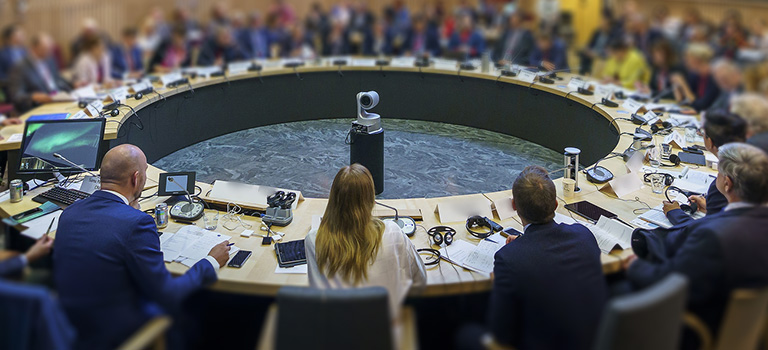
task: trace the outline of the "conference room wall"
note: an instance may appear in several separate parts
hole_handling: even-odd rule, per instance
[[[671,16],[682,17],[689,8],[697,8],[701,13],[704,18],[715,23],[720,23],[723,17],[728,10],[735,9],[739,10],[744,20],[746,25],[750,25],[753,20],[760,18],[768,19],[768,1],[762,0],[644,0],[640,1],[634,0],[606,0],[607,3],[616,6],[621,6],[627,2],[634,1],[637,5],[639,10],[644,13],[650,15],[655,8],[665,6],[669,9]]]

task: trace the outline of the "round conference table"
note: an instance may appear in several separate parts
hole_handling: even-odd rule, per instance
[[[180,149],[207,139],[237,131],[272,124],[330,118],[349,118],[351,123],[356,116],[355,95],[361,91],[375,90],[381,95],[381,103],[373,110],[381,116],[384,129],[389,118],[442,122],[480,128],[521,138],[560,152],[567,146],[581,149],[581,164],[593,164],[611,152],[623,152],[633,139],[619,134],[634,132],[636,124],[616,118],[629,118],[630,114],[621,107],[611,108],[598,104],[602,98],[570,92],[566,85],[574,75],[561,72],[554,84],[528,83],[516,77],[505,77],[492,68],[488,73],[431,67],[427,68],[385,66],[333,66],[328,63],[317,63],[295,68],[286,68],[279,64],[265,64],[263,71],[213,78],[197,77],[178,87],[166,88],[156,81],[154,88],[161,94],[151,93],[140,100],[130,99],[126,102],[138,115],[123,107],[119,116],[107,118],[105,140],[111,147],[124,143],[136,144],[144,151],[150,163]],[[230,236],[238,248],[254,251],[242,268],[221,268],[218,281],[211,288],[218,291],[271,296],[282,286],[307,286],[307,274],[276,274],[277,260],[272,246],[262,246],[261,236],[241,237],[242,227],[229,231],[220,225],[216,231]],[[570,216],[563,204],[587,200],[616,214],[628,223],[637,216],[634,211],[647,206],[631,199],[636,198],[652,206],[659,204],[664,196],[655,194],[646,186],[622,199],[600,190],[578,171],[580,191],[570,198],[563,198],[562,179],[555,180],[559,201],[558,213]],[[437,198],[409,198],[381,201],[402,210],[420,211],[423,220],[416,223],[428,228],[439,225],[453,226],[457,231],[456,238],[476,244],[480,241],[468,234],[463,222],[442,222],[435,210],[438,204],[484,200],[493,203],[510,199],[513,179],[509,179],[509,191]],[[437,296],[487,291],[491,286],[491,277],[443,262],[428,267],[428,286],[415,296]],[[323,215],[327,199],[307,198],[298,204],[292,224],[275,230],[285,233],[284,241],[303,239],[310,229],[312,215]],[[9,165],[14,164],[21,143],[10,138],[23,131],[23,125],[6,127],[1,130],[0,150],[9,150]],[[30,191],[21,203],[0,202],[0,213],[4,218],[38,206],[30,199],[45,189]],[[80,109],[74,101],[43,105],[23,115],[22,120],[33,115],[55,113],[77,113]],[[631,249],[614,251],[601,256],[604,273],[620,272],[622,259],[631,254]],[[599,162],[618,176],[627,172],[625,162],[619,157]],[[150,166],[145,196],[155,192],[159,173],[164,171]],[[430,242],[425,230],[418,229],[411,239],[416,248],[429,248]],[[523,230],[516,217],[500,220],[494,210],[494,220],[504,226]],[[141,202],[142,209],[149,209],[168,198],[156,196]],[[187,266],[174,262],[166,265],[173,274],[183,274]],[[260,219],[246,216],[244,220],[252,225],[252,230],[259,231]],[[176,232],[183,225],[172,221],[163,232]],[[478,168],[494,171],[493,164],[478,164]],[[199,183],[204,194],[211,188],[211,184]],[[244,154],[243,161],[254,160],[255,155]],[[264,147],[279,147],[264,139]],[[202,219],[195,223],[202,227]]]

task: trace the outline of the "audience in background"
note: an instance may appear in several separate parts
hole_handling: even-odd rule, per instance
[[[440,56],[442,52],[438,29],[433,25],[427,22],[427,19],[422,16],[418,15],[414,16],[413,23],[411,30],[409,31],[407,39],[404,45],[404,54],[406,55],[419,57],[428,56],[435,57]]]
[[[747,125],[745,121],[737,115],[731,114],[724,110],[705,113],[704,128],[704,143],[707,150],[717,156],[719,148],[726,144],[736,142],[744,142],[746,138]],[[688,198],[691,203],[695,203],[699,212],[709,215],[716,214],[723,210],[727,203],[726,197],[717,189],[716,182],[712,182],[705,196],[697,195],[693,195]],[[679,203],[675,202],[663,201],[663,209],[665,214],[672,224],[677,225],[688,223],[692,221],[692,217],[683,212]]]
[[[122,33],[121,42],[116,44],[111,47],[111,52],[110,56],[112,63],[111,69],[113,79],[120,80],[131,78],[138,78],[143,74],[144,68],[144,55],[140,47],[137,42],[138,32],[135,28],[125,28]]]
[[[707,216],[681,228],[675,226],[670,230],[658,229],[649,233],[644,240],[658,240],[661,244],[638,244],[638,240],[634,239],[633,248],[639,258],[632,256],[624,263],[627,267],[626,275],[635,288],[644,288],[660,280],[671,272],[677,272],[687,276],[689,284],[688,295],[689,310],[700,317],[716,337],[722,317],[732,291],[739,288],[752,288],[768,286],[768,262],[765,258],[765,248],[768,244],[768,235],[754,229],[768,227],[768,175],[768,155],[756,147],[741,143],[730,143],[719,148],[719,172],[715,183],[719,191],[726,197],[728,204],[721,213]],[[670,245],[663,237],[674,236],[683,240]]]
[[[534,38],[531,32],[524,25],[524,18],[522,12],[516,12],[509,15],[506,27],[503,34],[497,42],[493,56],[494,61],[504,65],[513,64],[528,65],[531,53],[534,48]]]
[[[190,65],[190,49],[187,43],[186,32],[183,27],[174,27],[171,34],[170,38],[162,43],[149,62],[148,66],[154,71],[159,72],[168,72],[182,67],[186,67]]]
[[[232,32],[230,28],[225,26],[216,28],[214,37],[206,41],[200,51],[197,61],[198,66],[217,66],[221,67],[229,63],[246,59],[246,56],[234,40]]]
[[[0,48],[0,83],[4,83],[7,82],[8,74],[13,67],[24,59],[27,55],[25,34],[22,28],[16,25],[10,25],[3,30],[2,35],[2,48]]]
[[[326,289],[331,289],[368,286],[381,286],[386,288],[389,294],[392,321],[399,321],[400,309],[408,293],[411,288],[420,288],[426,286],[426,272],[424,264],[413,244],[395,223],[382,221],[371,216],[375,201],[374,183],[370,173],[363,165],[355,164],[342,168],[337,174],[332,184],[327,205],[319,227],[310,231],[304,240],[308,265],[308,274],[310,286]]]
[[[91,85],[103,85],[106,87],[111,87],[112,83],[111,67],[110,60],[105,45],[98,36],[85,39],[81,44],[79,56],[76,59],[72,71],[75,87],[81,87]]]
[[[29,55],[15,66],[9,74],[9,80],[8,93],[15,106],[16,110],[20,113],[26,112],[36,106],[53,101],[53,95],[60,91],[67,91],[72,88],[60,75],[52,55],[53,43],[51,37],[45,34],[38,34],[33,37],[30,44]]]
[[[462,59],[479,57],[485,50],[485,40],[475,25],[472,15],[468,14],[462,14],[459,19],[458,26],[451,36],[448,47],[453,56]]]
[[[627,44],[620,39],[613,42],[609,47],[609,52],[608,59],[603,70],[602,75],[603,81],[616,84],[628,89],[637,89],[646,86],[649,82],[651,73],[641,52]]]
[[[609,44],[620,38],[620,30],[618,30],[609,14],[604,14],[601,18],[599,27],[593,33],[586,47],[579,52],[580,63],[579,74],[591,74],[593,70],[593,65],[595,60],[607,58]]]
[[[678,65],[677,58],[671,43],[665,40],[659,40],[654,45],[651,51],[651,73],[649,85],[641,90],[645,92],[649,92],[654,96],[664,99],[670,99],[674,98],[673,85],[672,79],[673,75],[683,73],[683,68]]]
[[[524,226],[523,235],[508,237],[507,244],[496,253],[494,259],[493,284],[488,309],[488,321],[487,326],[490,336],[483,336],[484,331],[477,327],[467,327],[462,333],[459,340],[461,349],[488,349],[494,343],[505,348],[513,347],[517,349],[591,349],[607,296],[607,287],[600,258],[601,252],[593,235],[587,228],[579,224],[569,225],[556,223],[554,219],[557,206],[556,188],[545,169],[537,166],[529,166],[521,172],[514,183],[512,204]]]
[[[750,94],[744,94],[733,99],[731,103],[731,112],[740,116],[747,121],[747,130],[746,135],[747,139],[759,134],[768,132],[768,101],[764,96],[752,93]]]
[[[743,75],[740,69],[730,60],[726,58],[721,58],[712,65],[714,79],[720,91],[719,95],[708,110],[727,110],[730,108],[732,99],[742,93],[744,89]]]
[[[702,111],[708,109],[714,102],[720,94],[719,88],[714,80],[710,63],[713,57],[712,49],[706,44],[695,43],[688,46],[686,50],[684,59],[686,75],[676,74],[672,76],[672,83],[674,87],[674,93],[676,101],[688,104],[697,111]]]
[[[663,38],[662,33],[655,29],[650,27],[650,23],[647,17],[641,14],[634,14],[630,19],[630,23],[627,24],[629,33],[628,38],[629,42],[637,49],[648,59],[650,59],[653,46],[655,42]]]
[[[529,64],[548,71],[560,70],[566,70],[569,68],[567,56],[567,51],[565,43],[560,39],[545,33],[541,33],[536,40],[536,45],[529,58]]]
[[[241,31],[238,35],[237,40],[245,55],[250,59],[260,59],[269,58],[271,53],[270,50],[271,45],[269,36],[265,26],[264,26],[261,14],[258,12],[253,12],[249,18],[248,27]]]

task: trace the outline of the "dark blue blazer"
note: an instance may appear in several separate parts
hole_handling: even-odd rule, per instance
[[[76,336],[75,332],[60,306],[48,290],[40,286],[28,285],[4,281],[0,280],[0,349],[55,350],[66,350],[71,348]]]
[[[696,95],[696,99],[691,102],[691,107],[695,109],[698,112],[708,109],[720,95],[720,90],[715,81],[712,74],[709,74],[706,78],[706,84],[704,89],[704,93],[700,95],[698,88],[702,77],[696,74],[688,73],[687,76],[687,82],[692,92]]]
[[[536,66],[540,66],[541,62],[546,58],[547,60],[555,65],[555,70],[561,70],[569,68],[567,57],[566,44],[561,40],[555,38],[552,47],[547,52],[543,52],[537,45],[533,50],[530,56],[530,64]]]
[[[485,40],[482,35],[479,31],[475,30],[469,37],[468,41],[465,43],[462,42],[459,32],[454,32],[450,38],[448,46],[450,50],[455,52],[459,50],[461,46],[466,45],[470,47],[469,57],[474,58],[480,57],[484,53],[485,49]]]
[[[17,274],[22,271],[25,266],[24,261],[21,256],[15,256],[15,257],[1,261],[0,262],[0,277],[5,277]]]
[[[414,54],[415,50],[416,39],[419,35],[423,35],[423,51],[433,57],[439,57],[442,53],[439,36],[438,29],[432,26],[429,26],[424,29],[424,33],[420,34],[411,29],[409,31],[405,41],[403,51]]]
[[[718,214],[728,203],[726,197],[717,189],[715,180],[711,184],[705,197],[706,201],[707,215]],[[685,224],[694,220],[692,217],[680,209],[676,209],[668,212],[666,216],[673,225]]]
[[[523,28],[519,28],[514,30],[507,30],[496,44],[494,51],[493,59],[496,61],[500,61],[504,59],[511,60],[514,58],[513,64],[528,65],[531,53],[535,45],[535,40],[532,34],[529,30]],[[513,48],[514,53],[509,57],[505,57],[506,53],[508,49],[507,45],[512,35],[514,35],[514,31],[521,31],[521,35],[514,50]]]
[[[237,41],[244,54],[251,59],[255,59],[270,58],[270,48],[272,43],[270,39],[270,35],[266,29],[258,29],[246,28],[238,33],[237,37]],[[261,47],[255,47],[252,39],[254,34],[260,39]]]
[[[26,50],[22,48],[17,48],[3,47],[0,51],[0,81],[5,81],[8,79],[8,75],[11,69],[22,59],[27,56]],[[20,52],[20,56],[17,56],[14,51]]]
[[[495,254],[494,278],[489,307],[488,326],[497,341],[521,349],[590,349],[607,297],[607,289],[600,259],[601,252],[594,237],[588,229],[580,225],[567,225],[551,222],[547,224],[529,226],[524,235],[502,248]]]
[[[152,217],[127,205],[115,195],[102,191],[97,191],[91,196],[68,207],[61,215],[56,237],[56,248],[53,254],[54,270],[54,279],[62,304],[72,323],[79,333],[78,348],[91,349],[115,348],[149,319],[161,312],[172,314],[179,310],[181,303],[188,295],[206,285],[213,283],[217,278],[215,271],[208,260],[201,260],[180,277],[172,277],[165,265],[160,247],[156,226]]]
[[[672,271],[686,275],[689,280],[689,309],[695,313],[716,333],[731,293],[734,289],[760,287],[768,285],[768,254],[764,251],[768,245],[768,207],[755,207],[730,210],[707,216],[683,227],[680,233],[682,244],[666,244],[667,253],[664,257],[655,256],[654,260],[639,259],[632,264],[627,272],[627,278],[637,289],[646,287],[660,280]],[[665,234],[669,230],[654,230],[659,234]]]
[[[111,52],[112,68],[111,70],[113,78],[122,80],[124,73],[128,73],[132,71],[144,71],[142,50],[137,46],[131,47],[129,54],[134,65],[133,69],[129,69],[124,46],[112,45]]]
[[[210,39],[204,43],[197,60],[197,66],[213,66],[216,62],[217,58],[222,58],[224,64],[247,59],[246,54],[241,49],[237,43],[227,47],[224,47],[217,44],[214,39]]]

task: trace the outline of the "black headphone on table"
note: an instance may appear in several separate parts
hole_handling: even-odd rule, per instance
[[[662,162],[660,162],[660,165],[663,167],[676,167],[680,166],[681,162],[681,160],[679,156],[675,154],[671,154],[669,157],[669,161],[673,163],[671,164],[666,164]]]
[[[478,238],[483,239],[488,237],[494,233],[493,226],[489,223],[487,218],[480,216],[472,216],[467,219],[465,226],[468,232],[473,236]],[[485,230],[477,230],[477,228],[485,228]]]
[[[447,247],[452,244],[457,230],[447,226],[436,226],[429,229],[427,233],[432,239],[434,245],[441,246],[444,242]]]
[[[652,175],[661,174],[659,175],[664,175],[664,182],[665,186],[671,186],[675,179],[672,175],[665,173],[647,173],[643,175],[644,182],[649,183],[651,182],[650,176]]]
[[[419,248],[421,249],[417,249],[417,253],[425,252],[431,254],[434,258],[434,260],[425,262],[424,263],[425,266],[435,265],[439,263],[441,259],[441,255],[440,251],[432,248]]]
[[[669,196],[668,191],[672,190],[676,191],[686,196],[686,197],[690,197],[693,193],[683,190],[678,187],[674,186],[669,186],[665,191],[665,196],[668,202],[672,202]],[[691,200],[690,205],[686,204],[680,204],[680,208],[685,212],[691,214],[695,213],[698,209],[698,205]]]

